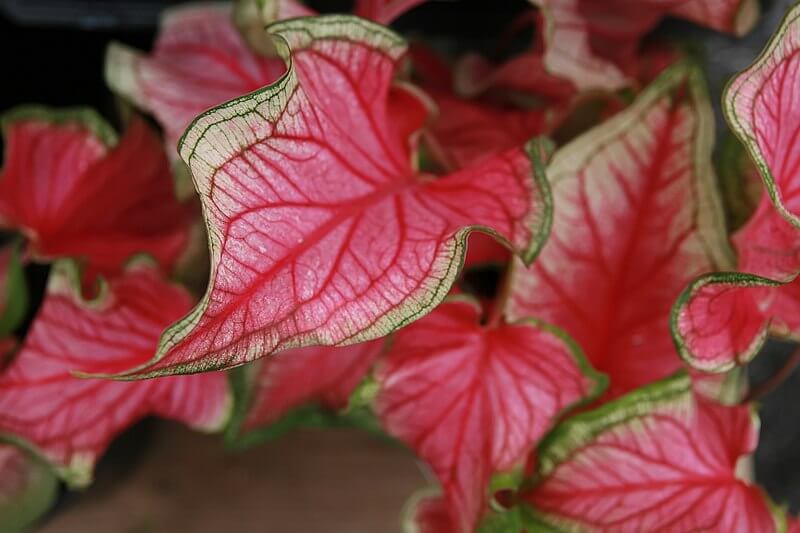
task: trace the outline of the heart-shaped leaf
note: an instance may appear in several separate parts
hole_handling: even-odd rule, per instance
[[[13,532],[29,531],[34,522],[53,504],[57,495],[58,484],[56,478],[46,466],[19,448],[6,444],[0,444],[0,531]]]
[[[486,326],[480,324],[481,308],[471,300],[452,300],[441,305],[425,318],[397,332],[385,357],[379,362],[376,374],[379,391],[374,403],[380,420],[387,431],[412,447],[431,467],[442,485],[452,522],[457,531],[472,531],[484,511],[490,477],[494,472],[507,471],[519,465],[564,409],[597,394],[606,383],[585,362],[576,346],[560,333],[538,322],[524,321],[508,325]]]
[[[122,276],[103,286],[97,299],[88,302],[82,298],[78,274],[72,263],[59,262],[54,265],[44,302],[20,351],[0,376],[0,431],[2,437],[32,448],[54,466],[59,475],[73,485],[80,486],[90,482],[93,463],[115,436],[141,417],[152,414],[179,420],[203,430],[219,430],[227,419],[230,403],[226,376],[220,372],[131,383],[75,377],[72,372],[111,373],[146,361],[154,352],[161,329],[191,308],[191,298],[186,292],[163,281],[154,267],[141,263],[131,265]]]
[[[605,0],[601,2],[594,0],[531,0],[544,11],[546,47],[544,58],[545,66],[551,73],[570,80],[581,90],[596,89],[616,90],[631,83],[630,70],[636,69],[641,38],[653,28],[667,15],[678,16],[717,30],[742,35],[751,29],[758,17],[758,0],[684,0],[677,2],[670,0]]]
[[[759,169],[770,196],[777,209],[789,221],[800,229],[800,190],[797,186],[800,166],[800,109],[795,100],[800,87],[800,6],[795,5],[787,14],[781,25],[757,61],[733,79],[728,86],[723,97],[723,107],[727,119],[733,131],[745,145]]]
[[[6,146],[5,165],[0,176],[0,226],[19,229],[30,241],[30,250],[34,257],[45,260],[62,257],[73,257],[86,261],[91,269],[103,273],[117,273],[129,257],[138,253],[149,253],[165,268],[172,266],[182,252],[188,237],[189,211],[175,200],[169,166],[158,139],[142,120],[134,119],[120,142],[114,145],[114,133],[100,117],[90,110],[53,110],[36,107],[24,107],[10,112],[3,117]]]
[[[438,178],[419,173],[412,167],[408,140],[403,140],[396,122],[389,120],[392,78],[407,47],[400,37],[385,28],[355,17],[331,16],[288,20],[268,28],[292,47],[290,70],[277,83],[202,114],[189,128],[181,143],[181,155],[190,167],[202,201],[209,235],[212,270],[208,292],[193,312],[166,331],[153,362],[128,373],[131,378],[233,367],[283,349],[312,345],[345,345],[380,337],[426,314],[446,296],[462,264],[467,234],[475,228],[499,237],[527,261],[532,261],[547,233],[550,216],[548,188],[539,161],[542,149],[533,141],[526,149],[512,149],[459,172]]]
[[[285,72],[285,65],[279,57],[262,57],[251,50],[232,22],[231,4],[199,4],[167,10],[163,16],[152,54],[145,56],[121,43],[112,43],[107,50],[105,70],[106,81],[113,90],[131,101],[140,108],[154,114],[166,132],[167,154],[174,159],[178,156],[175,148],[182,133],[195,117],[210,108],[274,82]]]
[[[681,365],[670,336],[669,319],[672,304],[693,277],[730,263],[726,234],[711,164],[712,113],[697,70],[684,63],[670,68],[626,109],[556,152],[547,170],[553,189],[554,218],[551,236],[538,260],[528,269],[516,268],[508,313],[513,317],[535,316],[564,329],[582,346],[594,367],[611,377],[610,396],[616,396],[674,373]]]
[[[558,426],[539,448],[539,469],[534,488],[521,497],[529,506],[527,517],[530,531],[548,530],[569,531],[719,531],[782,531],[783,513],[774,508],[763,491],[736,476],[739,459],[753,452],[758,439],[758,421],[749,406],[725,407],[693,396],[688,376],[680,374],[631,393],[596,410],[580,414]]]

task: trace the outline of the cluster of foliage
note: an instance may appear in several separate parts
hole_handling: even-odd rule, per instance
[[[757,446],[758,422],[740,370],[770,337],[800,339],[800,39],[800,5],[792,8],[758,60],[729,83],[722,100],[734,137],[720,153],[724,180],[718,180],[712,160],[714,119],[701,71],[684,50],[647,36],[664,17],[678,17],[736,36],[751,29],[759,12],[754,0],[534,0],[528,14],[508,24],[512,35],[534,28],[526,50],[498,64],[477,54],[445,59],[421,42],[410,43],[384,25],[425,0],[357,0],[352,15],[318,15],[296,0],[244,0],[234,5],[193,5],[168,12],[150,55],[113,43],[107,51],[106,79],[113,92],[162,126],[164,140],[134,111],[121,138],[94,111],[24,107],[3,116],[5,159],[0,182],[0,223],[17,236],[2,249],[0,413],[0,530],[27,524],[51,502],[59,478],[74,489],[90,484],[94,464],[113,438],[143,416],[160,415],[224,436],[232,446],[250,446],[295,427],[350,424],[386,434],[412,448],[440,482],[410,499],[406,524],[411,531],[785,531],[793,520],[749,479],[747,457]],[[28,302],[23,265],[30,261],[51,263],[46,291],[30,325],[24,324]],[[501,281],[486,290],[492,268]]]

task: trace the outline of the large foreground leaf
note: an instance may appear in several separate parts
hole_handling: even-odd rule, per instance
[[[162,281],[154,267],[142,264],[131,266],[122,277],[103,287],[97,300],[86,301],[82,298],[77,274],[70,263],[55,263],[44,302],[20,351],[0,376],[0,432],[3,437],[32,448],[54,466],[59,474],[72,484],[83,485],[90,482],[93,463],[115,436],[141,417],[152,414],[179,420],[201,429],[216,430],[226,421],[230,402],[225,375],[219,373],[175,377],[130,383],[74,377],[73,372],[112,373],[146,361],[154,351],[160,330],[190,307],[192,301],[186,292]]]
[[[212,271],[208,291],[196,309],[166,332],[153,362],[127,374],[138,377],[232,367],[282,349],[311,345],[350,344],[379,337],[424,315],[444,298],[462,265],[467,234],[472,228],[495,234],[529,262],[536,254],[547,231],[550,216],[547,186],[538,163],[540,149],[535,144],[507,151],[457,173],[438,178],[418,173],[412,168],[407,124],[387,119],[397,93],[389,88],[406,43],[387,29],[354,17],[333,16],[295,19],[270,26],[270,30],[291,45],[291,68],[276,84],[202,114],[187,130],[180,147],[202,199],[210,242]]]
[[[711,531],[715,532],[780,531],[784,524],[781,513],[773,510],[764,492],[736,476],[739,459],[755,451],[759,425],[749,406],[726,407],[693,397],[688,376],[680,375],[646,387],[596,410],[578,415],[559,426],[539,448],[539,471],[535,487],[522,497],[529,506],[530,532],[552,528],[562,531]]]
[[[678,16],[711,28],[739,35],[748,32],[755,22],[758,14],[757,0],[602,0],[532,0],[545,13],[547,42],[544,59],[546,67],[553,73],[570,80],[580,89],[618,89],[631,83],[630,68],[636,68],[641,38],[653,28],[666,15]]]
[[[713,118],[697,71],[683,63],[666,71],[632,106],[558,151],[547,169],[554,196],[554,220],[551,236],[538,260],[528,269],[516,268],[509,308],[512,317],[534,316],[563,328],[582,346],[594,367],[610,376],[612,397],[674,373],[681,365],[670,336],[669,319],[671,306],[690,279],[729,262],[723,218],[715,190],[710,151]]]
[[[142,120],[134,119],[120,142],[114,145],[114,133],[100,117],[88,110],[53,110],[36,107],[25,107],[10,112],[3,117],[6,146],[5,165],[0,176],[0,226],[19,230],[30,240],[30,250],[37,259],[48,260],[60,257],[72,257],[85,260],[94,271],[117,272],[131,255],[144,252],[154,256],[165,268],[173,265],[185,246],[188,235],[189,211],[175,200],[169,166],[158,139]]]
[[[599,392],[604,380],[591,371],[574,345],[549,327],[532,321],[496,326],[480,325],[480,307],[472,301],[456,300],[442,304],[428,316],[396,333],[388,353],[375,372],[380,391],[375,402],[379,417],[386,430],[406,443],[431,466],[442,485],[453,527],[459,531],[472,531],[484,510],[490,477],[494,472],[510,470],[524,462],[525,457],[564,409]]]

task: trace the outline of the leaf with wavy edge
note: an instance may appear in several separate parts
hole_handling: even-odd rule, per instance
[[[768,334],[795,339],[800,338],[800,281],[796,280],[800,267],[800,224],[795,212],[799,209],[800,159],[800,114],[793,100],[800,82],[800,4],[789,11],[780,27],[757,61],[733,80],[726,90],[724,100],[726,116],[736,134],[745,145],[760,171],[769,195],[764,197],[752,217],[733,239],[739,255],[737,269],[743,273],[720,273],[703,277],[689,286],[675,306],[672,323],[676,343],[683,357],[693,366],[709,371],[723,371],[749,361],[758,353]]]
[[[484,511],[490,477],[494,472],[510,470],[519,464],[564,410],[599,393],[606,381],[586,364],[578,348],[560,332],[533,320],[498,326],[481,326],[481,308],[474,300],[454,299],[444,303],[423,319],[397,332],[386,355],[378,364],[375,375],[379,388],[375,401],[376,411],[386,431],[409,445],[433,470],[441,483],[453,524],[458,531],[472,531]]]
[[[553,192],[554,218],[551,236],[537,261],[528,269],[515,269],[508,309],[511,317],[535,316],[566,330],[584,349],[593,366],[610,377],[612,397],[671,374],[681,367],[670,336],[669,315],[673,303],[691,278],[730,263],[729,250],[710,160],[713,118],[698,70],[686,63],[671,67],[624,111],[557,151],[547,170]]]
[[[689,376],[680,374],[635,391],[596,410],[577,415],[556,428],[539,447],[539,471],[533,488],[521,497],[529,506],[527,516],[532,531],[551,528],[561,531],[760,531],[781,531],[784,527],[782,513],[773,507],[764,492],[736,475],[739,460],[754,451],[758,436],[758,423],[755,413],[747,406],[725,407],[693,396]]]
[[[414,8],[426,2],[428,0],[355,0],[353,15],[369,19],[384,25],[388,25],[400,16]]]
[[[640,39],[664,17],[670,15],[685,18],[707,27],[738,35],[748,32],[758,18],[758,0],[605,0],[601,3],[594,0],[530,0],[544,11],[546,48],[544,58],[546,68],[553,74],[570,80],[581,90],[595,89],[616,90],[629,85],[632,81],[627,70],[635,65]]]
[[[0,176],[0,227],[19,229],[28,239],[33,257],[42,260],[69,257],[85,260],[93,271],[116,274],[131,255],[148,252],[165,268],[171,267],[182,252],[188,238],[190,211],[175,200],[169,166],[156,136],[140,118],[133,121],[120,141],[116,144],[114,133],[101,117],[87,109],[54,110],[41,107],[22,107],[5,114],[2,120],[7,143],[5,165]]]
[[[153,354],[161,329],[191,308],[191,298],[186,292],[165,282],[152,265],[139,262],[128,267],[122,276],[102,286],[96,300],[86,301],[81,295],[78,273],[71,262],[59,262],[54,265],[43,304],[22,347],[0,378],[0,437],[30,448],[47,460],[66,481],[76,486],[89,484],[94,463],[115,436],[137,420],[151,414],[182,421],[196,428],[209,431],[221,429],[228,417],[230,402],[226,376],[220,373],[175,377],[130,383],[74,377],[73,372],[111,373],[145,362]]]
[[[285,72],[285,65],[279,57],[263,57],[250,50],[232,22],[231,4],[199,4],[165,10],[152,53],[148,57],[121,43],[112,43],[107,49],[105,63],[105,79],[112,90],[130,100],[138,107],[154,114],[166,132],[167,154],[175,160],[178,155],[175,148],[182,133],[192,120],[207,109],[275,82]]]
[[[800,280],[796,280],[800,267],[800,232],[782,217],[773,207],[768,197],[764,196],[756,212],[744,227],[734,235],[733,241],[738,253],[737,272],[724,272],[705,275],[692,282],[684,291],[674,306],[671,322],[676,345],[683,358],[693,367],[709,372],[723,372],[748,362],[757,355],[769,334],[800,341]]]
[[[293,409],[306,404],[317,403],[327,409],[334,411],[347,407],[350,396],[364,377],[382,350],[383,340],[377,340],[344,347],[314,346],[289,350],[258,361],[253,382],[249,387],[247,413],[241,425],[241,431],[246,433],[275,422]]]
[[[19,448],[6,444],[0,444],[0,531],[15,532],[28,531],[35,521],[50,508],[56,499],[58,487],[57,479],[46,466]]]
[[[786,15],[781,25],[755,63],[734,78],[726,88],[723,98],[723,111],[733,131],[745,145],[760,171],[770,197],[778,210],[790,223],[800,228],[800,189],[797,178],[800,171],[800,105],[795,101],[800,90],[800,5],[795,5]]]
[[[207,112],[196,119],[181,141],[181,153],[190,168],[202,201],[209,235],[212,271],[209,288],[201,303],[187,316],[166,331],[153,361],[124,374],[131,378],[229,368],[283,349],[313,345],[345,345],[380,337],[424,315],[445,297],[462,264],[466,237],[474,228],[498,236],[526,260],[531,262],[546,235],[550,218],[548,188],[542,173],[538,143],[504,153],[468,169],[440,178],[418,174],[412,167],[406,143],[402,143],[394,126],[389,124],[387,99],[397,64],[405,51],[405,43],[388,29],[354,17],[332,16],[287,20],[269,28],[292,47],[292,63],[286,75],[275,84]]]

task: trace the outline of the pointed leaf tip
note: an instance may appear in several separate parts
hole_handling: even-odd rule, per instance
[[[127,373],[129,377],[144,377],[233,367],[280,350],[311,345],[347,345],[380,337],[423,316],[444,298],[462,266],[468,233],[476,229],[497,237],[529,262],[546,236],[550,216],[549,193],[538,148],[508,150],[471,167],[437,178],[415,172],[408,155],[408,145],[389,115],[389,99],[398,65],[407,48],[403,40],[389,29],[347,15],[292,19],[269,27],[292,51],[288,72],[274,84],[210,110],[196,119],[182,138],[181,149],[201,197],[209,233],[212,270],[210,287],[198,307],[164,333],[157,355],[150,364]]]

